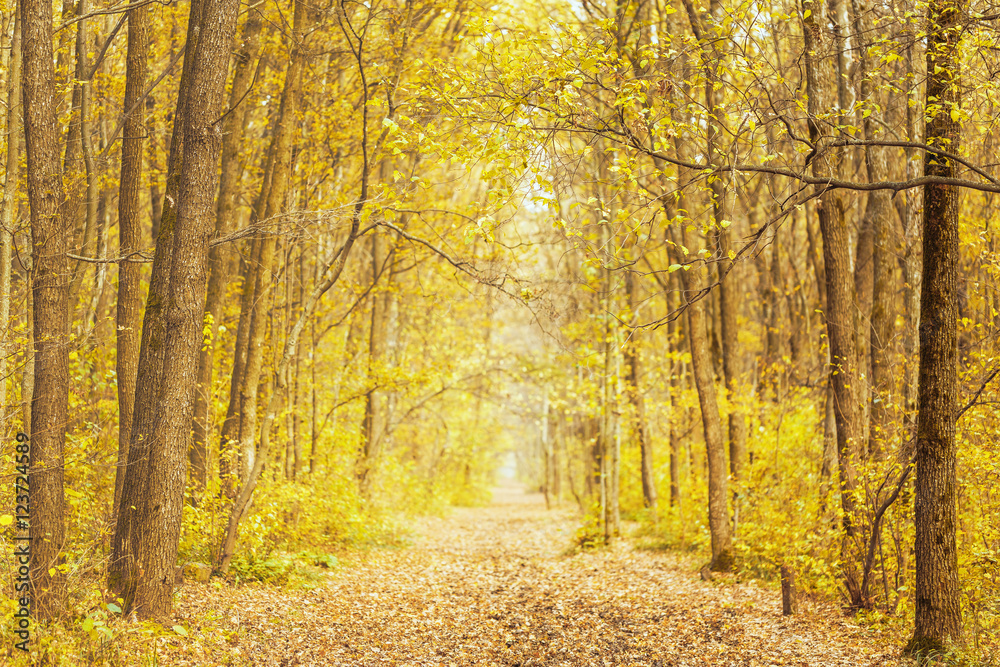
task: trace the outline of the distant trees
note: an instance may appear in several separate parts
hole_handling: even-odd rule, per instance
[[[966,8],[944,3],[930,7],[926,91],[922,86],[918,10],[910,6],[813,1],[799,8],[782,2],[757,12],[726,3],[696,5],[588,4],[561,23],[507,31],[479,48],[476,94],[492,102],[470,114],[511,138],[530,127],[552,158],[544,165],[513,161],[511,172],[532,168],[551,179],[551,217],[561,243],[583,257],[578,280],[593,290],[592,264],[610,272],[619,290],[572,317],[560,340],[576,354],[568,357],[597,377],[591,386],[568,373],[562,381],[579,395],[581,422],[609,408],[594,409],[594,387],[621,380],[616,372],[594,367],[589,336],[602,336],[595,323],[603,310],[626,315],[615,325],[653,339],[663,367],[644,403],[661,401],[651,420],[673,445],[678,424],[677,399],[696,387],[706,454],[697,480],[706,486],[713,566],[717,565],[742,506],[718,491],[734,480],[739,488],[780,466],[788,382],[795,391],[824,385],[816,425],[831,444],[816,454],[817,473],[825,480],[836,464],[841,578],[851,608],[894,608],[907,600],[910,574],[909,467],[916,456],[917,624],[911,651],[938,650],[961,636],[955,533],[955,398],[959,374],[993,377],[959,356],[952,335],[973,322],[966,298],[986,307],[984,291],[973,297],[952,282],[951,272],[964,261],[953,240],[975,234],[957,218],[964,205],[990,216],[992,195],[1000,190],[986,152],[962,148],[960,122],[975,116],[977,137],[994,136],[994,118],[963,101],[956,18]],[[741,409],[773,380],[778,406],[773,463],[761,458],[766,436],[742,435]],[[680,275],[681,302],[631,319],[639,296],[679,290],[664,274]],[[769,266],[760,265],[756,279],[764,303],[738,303],[750,292],[746,273],[734,282],[742,262],[763,262],[765,244],[771,243]],[[979,50],[968,66],[986,78],[995,66],[992,51]],[[916,376],[892,371],[915,366],[917,321],[921,338],[918,406]],[[817,311],[825,321],[825,336],[817,341],[804,335]],[[923,277],[917,263],[921,198],[925,233]],[[629,435],[643,461],[647,444],[641,424]],[[747,416],[765,434],[768,413],[762,406]],[[656,338],[656,329],[681,317],[684,328]],[[636,462],[634,485],[647,497],[648,479]],[[577,437],[585,462],[592,437],[583,429]],[[740,365],[755,369],[741,396]],[[730,417],[728,464],[721,421]],[[739,326],[741,319],[761,325],[762,335]],[[747,437],[750,455],[743,469],[742,438]],[[829,357],[822,373],[811,362]],[[820,512],[829,507],[821,484]],[[928,120],[924,145],[921,109]],[[983,259],[993,252],[975,243]],[[671,480],[680,475],[671,456]],[[735,345],[736,329],[747,341]],[[927,155],[923,173],[917,155]]]

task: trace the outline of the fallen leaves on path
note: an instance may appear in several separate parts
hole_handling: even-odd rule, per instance
[[[186,585],[178,607],[179,621],[189,624],[191,638],[159,647],[160,664],[307,665],[501,665],[508,666],[613,665],[753,667],[778,665],[858,667],[895,664],[899,650],[842,617],[836,609],[804,602],[799,616],[782,618],[779,593],[750,584],[702,583],[693,564],[668,554],[637,551],[624,542],[603,551],[565,555],[578,520],[568,511],[546,511],[541,497],[503,488],[490,508],[458,509],[446,517],[421,520],[413,547],[364,554],[362,562],[331,575],[329,584],[311,591],[290,591],[269,587],[218,588]]]

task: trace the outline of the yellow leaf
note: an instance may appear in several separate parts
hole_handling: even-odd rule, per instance
[[[953,122],[958,123],[961,117],[960,107],[954,106],[951,110],[950,115]]]
[[[13,523],[13,515],[2,515],[0,518],[0,526],[5,526],[9,525]]]

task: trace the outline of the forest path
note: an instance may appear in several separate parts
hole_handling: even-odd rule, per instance
[[[748,584],[702,582],[691,566],[668,554],[634,550],[622,540],[612,549],[566,555],[579,520],[569,509],[546,511],[542,496],[508,486],[498,490],[490,507],[456,509],[445,517],[420,520],[412,547],[366,553],[357,565],[334,573],[329,584],[315,590],[267,593],[275,589],[251,587],[218,591],[209,606],[233,624],[231,664],[276,665],[545,665],[752,666],[791,665],[802,666],[841,665],[854,667],[895,664],[899,649],[867,633],[831,608],[803,604],[803,613],[789,619],[780,615],[780,593]],[[180,607],[192,624],[207,611],[203,593]]]

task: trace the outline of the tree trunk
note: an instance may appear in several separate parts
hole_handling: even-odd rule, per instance
[[[272,285],[272,272],[278,235],[271,229],[260,241],[260,252],[254,283],[247,341],[246,361],[240,381],[239,424],[240,478],[244,485],[255,463],[258,396],[263,360],[267,308],[265,298]],[[283,211],[291,177],[293,137],[297,122],[297,112],[303,71],[306,57],[305,46],[301,41],[308,21],[306,5],[296,1],[294,20],[294,47],[286,74],[280,105],[269,152],[271,156],[271,177],[260,197],[264,199],[262,221],[270,221]]]
[[[633,433],[640,450],[641,464],[641,478],[643,493],[644,506],[652,510],[655,516],[657,499],[653,466],[652,445],[649,437],[646,420],[644,399],[641,387],[642,363],[639,347],[641,329],[632,329],[629,334],[629,339],[623,351],[628,375],[628,395],[633,411]],[[638,302],[636,292],[635,275],[629,270],[625,276],[630,315],[635,319]]]
[[[198,351],[201,345],[208,246],[214,223],[214,200],[218,185],[218,159],[222,135],[214,123],[222,112],[229,52],[237,19],[238,3],[234,0],[205,0],[200,7],[193,3],[188,28],[198,30],[197,44],[189,41],[185,65],[191,62],[189,86],[180,97],[177,117],[182,123],[183,158],[179,176],[173,238],[167,296],[162,306],[166,328],[163,344],[162,378],[155,417],[148,438],[149,444],[141,447],[145,465],[131,466],[137,438],[146,434],[134,429],[121,505],[131,510],[120,514],[116,536],[116,555],[123,563],[113,563],[114,588],[122,591],[127,613],[134,610],[141,618],[165,618],[170,612],[186,475],[187,450],[192,418]],[[161,236],[169,225],[161,224]]]
[[[64,544],[64,507],[63,472],[69,389],[68,359],[70,344],[68,333],[69,268],[67,255],[72,235],[72,222],[64,205],[64,191],[59,160],[56,89],[52,43],[52,3],[35,0],[19,2],[23,65],[22,77],[27,170],[27,186],[30,208],[33,261],[31,287],[33,295],[34,377],[31,412],[30,484],[32,495],[30,574],[35,619],[44,620],[60,616],[65,612],[65,577],[58,569]]]
[[[116,475],[122,477],[119,507],[114,534],[112,544],[113,554],[108,570],[108,587],[130,609],[134,608],[144,571],[138,559],[139,544],[145,537],[145,514],[140,510],[147,496],[146,481],[152,473],[150,468],[154,421],[160,409],[161,387],[165,349],[166,324],[164,314],[169,294],[169,286],[182,152],[183,121],[189,93],[202,9],[202,0],[192,0],[187,27],[188,46],[185,50],[168,160],[165,198],[166,204],[157,228],[156,247],[143,318],[132,426],[127,461],[118,463]]]
[[[359,463],[359,488],[363,497],[368,498],[380,451],[380,445],[386,429],[386,398],[384,393],[373,386],[366,393],[362,432],[363,451],[362,459]],[[380,290],[373,292],[369,332],[368,383],[376,385],[380,382],[381,369],[378,367],[383,364],[387,349],[388,302],[389,292]],[[381,275],[392,260],[392,249],[388,248],[386,239],[376,232],[371,235],[371,251],[370,278],[373,285],[377,283]]]
[[[680,347],[681,331],[676,318],[668,322],[667,334],[669,347],[674,353],[669,366],[670,377],[669,384],[669,395],[670,409],[668,421],[668,434],[670,450],[670,506],[680,508],[681,501],[680,486],[680,446],[676,423],[680,415],[679,402],[681,388],[680,381],[680,363],[678,359]],[[677,289],[669,291],[668,308],[673,311],[680,307],[673,295],[677,293]],[[679,283],[679,277],[675,279]]]
[[[842,196],[835,191],[825,191],[821,197],[818,210],[823,246],[827,304],[826,315],[834,394],[844,538],[842,545],[842,563],[846,584],[852,605],[861,606],[860,585],[856,564],[859,558],[854,545],[856,510],[853,498],[857,477],[855,463],[860,442],[860,424],[856,390],[861,380],[858,368],[854,321],[855,304],[854,283],[849,254],[849,233]],[[806,82],[808,95],[809,131],[812,142],[819,146],[831,138],[825,131],[825,121],[817,118],[837,105],[837,83],[839,77],[829,54],[835,40],[828,26],[839,23],[831,5],[821,0],[807,0],[804,6],[811,14],[803,19],[806,55]],[[811,160],[813,175],[820,178],[837,177],[841,152],[823,147]]]
[[[729,571],[734,565],[731,529],[727,507],[727,483],[728,473],[726,463],[725,444],[717,400],[716,389],[705,320],[707,303],[704,298],[699,298],[703,289],[702,268],[696,265],[690,270],[682,270],[682,277],[686,303],[688,340],[691,354],[693,372],[701,410],[708,465],[708,509],[712,551],[711,569],[715,571]]]
[[[732,282],[737,278],[737,270],[729,256],[730,197],[722,178],[716,178],[711,183],[714,230],[713,234],[717,260],[719,323],[718,331],[721,344],[722,368],[728,397],[731,402],[728,421],[730,466],[733,481],[738,485],[743,475],[747,432],[744,415],[735,403],[739,392],[739,379],[742,372],[737,339],[737,318],[739,307],[739,287]],[[726,158],[719,145],[723,131],[724,113],[720,106],[722,82],[718,71],[724,61],[717,42],[713,40],[711,66],[706,67],[705,104],[710,115],[706,129],[706,158],[709,165],[720,166]],[[710,4],[711,23],[720,25],[723,19],[721,2],[712,0]],[[733,529],[735,533],[739,515],[739,495],[737,490],[733,496]],[[730,279],[725,279],[727,272],[734,272]]]
[[[76,194],[79,189],[75,182],[72,188],[72,205],[78,213],[82,209],[84,213],[83,222],[83,234],[76,254],[85,257],[93,257],[96,253],[98,230],[98,209],[100,198],[99,176],[94,159],[92,118],[91,118],[92,80],[95,72],[88,61],[88,34],[85,27],[87,22],[82,20],[78,23],[77,46],[77,86],[79,90],[79,145],[84,164],[84,200],[81,208]],[[82,285],[84,275],[88,268],[85,262],[78,260],[73,267],[73,276],[70,294],[70,308],[76,308],[81,298],[79,292]],[[77,5],[77,12],[80,16],[89,12],[88,0],[80,0]],[[84,323],[87,319],[85,312],[81,319]]]
[[[250,106],[243,101],[253,81],[256,60],[260,50],[260,35],[262,22],[260,12],[255,8],[250,10],[243,28],[241,45],[236,55],[235,68],[229,99],[229,111],[223,122],[223,138],[219,192],[216,207],[216,236],[223,237],[235,230],[237,221],[236,204],[239,181],[243,171],[239,158],[239,150],[250,115]],[[202,492],[207,482],[209,459],[207,445],[209,433],[213,377],[213,355],[222,317],[226,291],[236,265],[236,255],[228,242],[211,248],[209,252],[210,275],[207,289],[205,319],[211,333],[199,354],[198,384],[193,425],[194,439],[190,453],[191,477],[196,494]]]
[[[247,342],[253,305],[254,292],[261,248],[261,238],[254,238],[249,255],[249,260],[242,263],[240,274],[242,283],[240,306],[240,314],[233,349],[233,360],[230,375],[230,388],[227,412],[221,428],[219,447],[219,470],[221,494],[231,498],[237,489],[240,470],[238,449],[240,420],[240,392],[247,355]],[[268,180],[270,164],[267,165],[264,182]],[[255,212],[252,219],[257,220]]]
[[[12,30],[11,41],[8,49],[3,50],[4,62],[0,63],[0,67],[7,72],[6,106],[7,110],[5,128],[7,139],[3,191],[0,203],[0,333],[0,403],[6,409],[10,404],[7,397],[8,357],[11,353],[7,343],[12,340],[10,329],[10,319],[13,233],[14,225],[14,212],[17,206],[17,185],[19,178],[20,143],[23,133],[21,118],[21,43],[18,13],[15,8],[9,20]],[[26,421],[24,428],[29,428]]]
[[[956,457],[955,422],[957,403],[957,348],[959,229],[959,190],[956,186],[930,185],[924,186],[923,262],[919,336],[920,340],[915,506],[916,530],[915,630],[904,652],[917,657],[945,649],[950,642],[961,642],[961,614],[956,542]],[[957,154],[960,150],[960,125],[953,113],[961,107],[961,80],[958,50],[965,7],[961,0],[937,0],[929,5],[927,64],[926,140],[928,144]],[[959,170],[952,160],[926,152],[925,174],[955,179]]]
[[[117,340],[116,372],[119,410],[119,436],[118,459],[119,466],[127,463],[132,431],[140,339],[141,284],[141,266],[127,257],[142,248],[142,234],[140,192],[142,185],[142,148],[145,128],[144,107],[141,99],[146,83],[148,53],[149,49],[148,12],[147,8],[135,8],[128,12],[128,42],[126,60],[126,79],[123,109],[128,114],[123,127],[121,170],[119,189],[119,255],[124,258],[118,265],[118,296],[116,320]],[[113,518],[118,516],[124,475],[118,474],[115,480]]]

